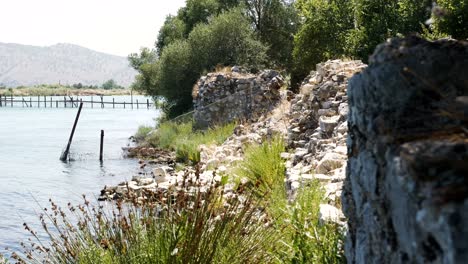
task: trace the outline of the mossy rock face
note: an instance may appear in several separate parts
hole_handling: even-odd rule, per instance
[[[342,198],[344,211],[349,221],[349,232],[346,255],[349,263],[464,263],[468,259],[466,238],[468,234],[468,149],[467,131],[468,95],[468,42],[445,40],[431,42],[415,37],[393,40],[379,46],[371,58],[369,67],[351,79],[349,84],[348,155],[347,175]]]

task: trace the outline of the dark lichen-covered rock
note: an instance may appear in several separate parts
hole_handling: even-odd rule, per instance
[[[348,263],[468,263],[468,82],[468,43],[446,40],[429,42],[416,37],[402,39],[394,39],[379,46],[372,57],[368,68],[350,80],[348,91],[349,100],[348,133],[348,166],[342,199],[344,212],[348,219],[349,232],[346,243],[346,252]]]

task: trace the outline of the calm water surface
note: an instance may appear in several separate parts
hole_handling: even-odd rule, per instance
[[[83,108],[71,149],[72,162],[64,163],[59,160],[60,155],[65,147],[77,112],[76,108],[35,108],[9,107],[0,107],[0,253],[5,253],[4,248],[19,250],[19,242],[29,237],[27,232],[22,227],[22,222],[27,222],[36,230],[41,229],[37,219],[38,211],[48,203],[49,197],[63,205],[70,201],[75,202],[81,201],[81,193],[94,198],[104,186],[114,184],[130,178],[138,169],[137,161],[122,158],[122,148],[129,144],[129,136],[134,135],[139,125],[155,125],[154,119],[160,113],[156,110],[139,109],[141,110],[119,109]],[[105,130],[104,163],[99,163],[99,142],[101,129]],[[115,97],[118,101],[123,101],[123,97]],[[147,101],[142,96],[141,101]]]

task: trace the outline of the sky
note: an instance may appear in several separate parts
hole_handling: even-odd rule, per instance
[[[126,56],[131,53],[138,52],[141,47],[153,47],[156,40],[158,31],[168,14],[176,14],[177,10],[185,4],[185,0],[0,0],[0,42],[13,43],[41,46],[48,46],[60,43],[71,43],[95,50],[121,56]]]

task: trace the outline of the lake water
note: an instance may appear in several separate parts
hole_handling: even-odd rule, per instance
[[[129,144],[128,138],[135,133],[139,125],[154,125],[159,112],[154,109],[133,109],[83,108],[71,148],[71,157],[73,161],[65,163],[58,160],[66,145],[78,108],[24,108],[20,107],[0,107],[0,253],[5,253],[4,247],[19,251],[19,242],[29,237],[22,226],[25,221],[37,230],[41,228],[37,219],[38,211],[47,204],[49,197],[62,204],[81,201],[81,195],[85,194],[93,199],[105,185],[111,185],[131,178],[139,169],[136,160],[122,158],[122,148]],[[102,165],[99,161],[99,145],[101,129],[105,130],[104,151],[104,160]],[[129,97],[115,96],[116,101],[130,101]],[[141,102],[147,102],[145,97],[133,97]]]

